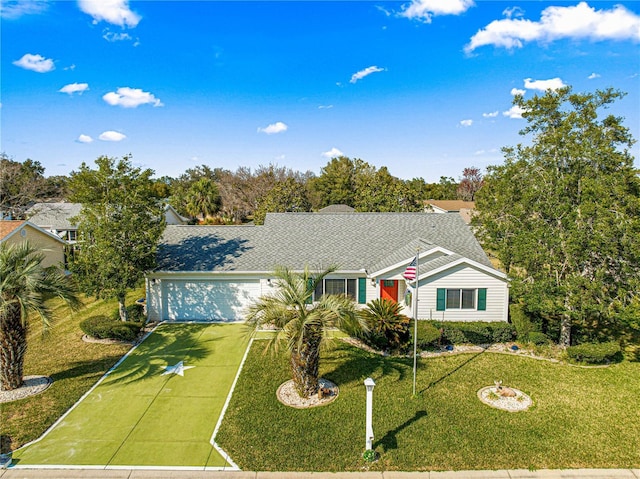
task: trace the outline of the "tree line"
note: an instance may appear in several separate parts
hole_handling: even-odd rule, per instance
[[[422,211],[426,199],[443,200],[462,199],[472,201],[482,184],[482,173],[478,167],[465,168],[458,181],[451,177],[442,176],[438,183],[428,183],[422,178],[403,180],[391,175],[386,166],[378,168],[362,160],[340,156],[330,160],[317,175],[310,171],[302,172],[273,164],[252,168],[241,166],[234,171],[202,165],[188,169],[178,177],[151,178],[153,196],[168,202],[183,216],[205,224],[237,224],[251,220],[261,225],[267,212],[287,212],[316,211],[331,204],[345,204],[358,211],[385,212]],[[21,163],[10,158],[4,152],[0,157],[0,212],[4,218],[24,219],[26,210],[36,202],[73,201],[74,193],[69,187],[70,176],[44,176],[45,169],[39,162],[28,159]]]

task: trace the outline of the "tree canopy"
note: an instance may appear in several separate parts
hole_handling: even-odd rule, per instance
[[[93,170],[83,162],[78,171],[72,172],[69,184],[72,200],[83,204],[77,221],[79,233],[79,250],[72,259],[71,268],[76,275],[83,290],[98,297],[118,299],[121,320],[127,320],[125,298],[127,289],[137,286],[147,272],[155,266],[155,254],[158,241],[164,229],[163,203],[155,196],[152,179],[153,171],[149,169],[143,170],[132,166],[131,158],[126,156],[119,160],[103,156],[95,161],[97,168]]]
[[[521,135],[533,135],[530,143],[504,148],[505,164],[488,168],[484,187],[477,193],[478,225],[486,246],[493,250],[513,280],[513,296],[519,298],[529,313],[545,322],[545,327],[557,334],[562,345],[578,341],[595,341],[622,335],[628,326],[622,319],[638,300],[640,269],[640,182],[629,150],[635,141],[621,118],[610,114],[603,117],[601,111],[624,95],[614,89],[578,94],[568,87],[526,100],[521,96],[515,96],[514,104],[521,108],[528,125],[521,131]]]

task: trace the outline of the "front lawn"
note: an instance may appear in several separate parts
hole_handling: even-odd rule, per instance
[[[216,440],[243,470],[304,470],[325,471],[356,470],[368,467],[372,470],[449,470],[523,468],[636,468],[640,466],[640,417],[636,399],[640,386],[640,363],[625,362],[605,368],[582,368],[512,355],[485,353],[456,355],[420,360],[417,378],[417,397],[412,397],[412,360],[403,358],[384,358],[341,343],[334,349],[323,353],[320,375],[336,383],[340,389],[339,397],[327,406],[303,410],[292,409],[279,403],[275,395],[276,388],[289,378],[287,357],[265,355],[260,340],[253,345]],[[492,386],[495,380],[502,380],[504,385],[519,389],[531,396],[535,404],[529,411],[512,413],[492,408],[479,401],[476,394],[483,386]],[[361,458],[365,443],[365,389],[362,381],[370,375],[376,382],[373,399],[374,447],[380,455],[378,463],[366,464]]]
[[[41,320],[35,317],[30,319],[30,330],[28,338],[28,348],[25,360],[25,375],[46,375],[53,379],[53,384],[41,394],[17,401],[0,404],[0,433],[11,436],[14,449],[37,438],[67,410],[114,364],[130,349],[131,345],[85,343],[78,324],[87,317],[101,314],[110,315],[117,310],[117,303],[113,301],[104,301],[83,297],[84,308],[74,314],[59,300],[51,300],[49,304],[54,310],[52,326],[43,337]],[[144,290],[137,290],[127,296],[127,305],[144,295]]]

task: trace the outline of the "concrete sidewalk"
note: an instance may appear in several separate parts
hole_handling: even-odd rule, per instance
[[[574,479],[582,478],[593,479],[640,479],[640,469],[577,469],[532,471],[521,469],[515,470],[477,471],[413,472],[400,472],[394,471],[378,472],[275,472],[221,471],[190,471],[178,470],[106,469],[9,469],[0,471],[0,479],[166,479],[317,479],[321,478],[338,479],[496,479]]]

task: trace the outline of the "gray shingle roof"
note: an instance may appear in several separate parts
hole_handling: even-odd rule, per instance
[[[301,270],[305,265],[315,268],[323,268],[336,263],[342,271],[373,270],[383,264],[389,266],[415,255],[416,245],[437,245],[487,266],[491,264],[471,231],[458,214],[408,213],[269,213],[263,226],[167,226],[158,251],[158,271],[235,271],[239,272],[272,271],[277,264]]]
[[[69,230],[77,229],[77,226],[70,222],[69,218],[77,216],[80,212],[82,205],[79,203],[37,203],[28,209],[26,213],[30,222],[44,228],[49,228],[59,230]]]

